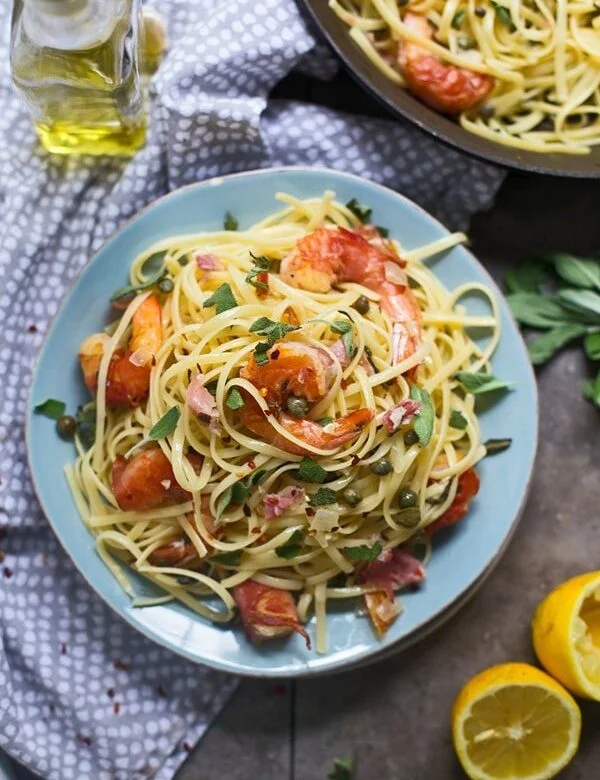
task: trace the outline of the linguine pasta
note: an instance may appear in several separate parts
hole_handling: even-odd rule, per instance
[[[356,577],[364,551],[414,544],[413,550],[427,548],[423,531],[452,506],[457,490],[457,478],[485,455],[472,395],[465,392],[453,377],[458,370],[488,372],[488,362],[500,336],[497,305],[490,291],[478,283],[463,285],[450,293],[427,266],[427,259],[465,240],[459,233],[407,252],[397,245],[422,315],[422,342],[413,355],[395,365],[391,363],[392,323],[378,305],[379,294],[356,283],[341,284],[326,293],[312,293],[287,285],[277,273],[270,273],[267,295],[245,281],[258,255],[281,260],[306,233],[324,224],[353,228],[361,226],[355,214],[328,193],[305,201],[280,193],[284,208],[246,230],[174,236],[146,250],[132,262],[131,283],[144,282],[147,258],[164,251],[164,267],[173,281],[173,291],[163,296],[162,315],[165,338],[152,370],[148,400],[133,409],[109,408],[102,390],[113,351],[129,337],[132,318],[149,293],[141,292],[131,301],[110,338],[99,369],[95,441],[87,451],[77,439],[78,458],[66,473],[81,516],[96,538],[98,552],[126,590],[134,595],[119,562],[124,562],[160,587],[166,596],[134,602],[142,606],[177,599],[205,618],[223,624],[234,618],[233,588],[249,580],[294,593],[302,622],[315,612],[317,650],[326,651],[326,608],[331,599],[352,599],[374,589]],[[291,455],[245,429],[230,402],[233,389],[267,409],[261,390],[239,375],[262,338],[250,329],[261,316],[280,322],[292,312],[299,326],[281,340],[326,350],[335,362],[335,377],[329,392],[307,412],[310,419],[337,418],[364,407],[376,411],[373,420],[352,440],[333,450],[305,444],[307,455]],[[175,406],[181,414],[172,432],[155,442],[172,464],[173,476],[190,498],[144,511],[125,511],[117,506],[111,481],[111,467],[115,459],[144,451],[151,430]],[[434,411],[432,434],[426,446],[406,436],[406,425],[391,434],[382,424],[382,415],[409,396],[414,382],[430,394]],[[185,400],[191,376],[199,371],[214,395],[218,418],[210,423],[192,412]],[[193,560],[183,567],[152,565],[153,553],[171,541],[184,537],[194,548]],[[352,324],[355,354],[344,369],[331,349],[338,338],[329,325],[341,317]],[[264,498],[292,486],[301,486],[305,499],[276,517],[265,519]],[[227,282],[238,304],[218,314],[204,303]],[[474,291],[490,300],[490,316],[469,316],[460,299]],[[303,480],[297,470],[303,461],[326,471],[324,482]],[[396,500],[401,489],[415,491],[417,504],[408,513]],[[206,272],[194,261],[197,256],[217,256],[220,269]],[[310,507],[311,497],[324,488],[335,493],[335,501]],[[468,328],[488,329],[490,336],[484,348],[468,336]],[[357,507],[346,505],[341,497],[350,485],[362,498]],[[371,467],[384,457],[392,463],[391,473],[377,475]],[[360,294],[371,302],[363,316],[352,306]],[[295,438],[271,415],[272,428],[291,442]],[[465,422],[461,429],[451,426],[457,412]],[[235,495],[243,483],[242,501]],[[374,370],[366,370],[366,355]]]
[[[403,5],[394,0],[329,0],[330,9],[350,28],[350,36],[375,66],[398,85],[405,84],[398,61],[398,41],[413,41],[446,64],[492,77],[495,85],[484,102],[459,114],[460,124],[470,132],[504,145],[528,151],[585,154],[600,141],[600,15],[595,0],[572,2],[562,0],[413,0]],[[424,16],[432,26],[435,34],[431,40],[422,37],[404,22],[406,12]]]

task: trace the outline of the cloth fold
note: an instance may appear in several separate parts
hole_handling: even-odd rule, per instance
[[[104,240],[143,207],[166,192],[187,183],[242,170],[281,165],[319,165],[354,172],[406,193],[453,228],[464,228],[473,212],[490,206],[504,173],[446,148],[404,123],[346,115],[325,108],[267,98],[272,87],[294,68],[323,79],[333,75],[336,61],[316,39],[292,0],[229,0],[157,0],[156,5],[168,20],[171,49],[152,83],[151,125],[147,145],[131,160],[86,157],[67,158],[48,155],[37,143],[23,101],[10,84],[7,29],[0,46],[0,275],[4,283],[0,291],[0,524],[0,745],[48,780],[168,780],[235,687],[234,679],[192,664],[151,643],[111,612],[85,583],[52,534],[33,493],[26,460],[23,423],[27,391],[36,353],[71,281]],[[0,0],[0,18],[9,19],[10,0]]]

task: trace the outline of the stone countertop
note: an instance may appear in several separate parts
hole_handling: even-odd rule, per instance
[[[177,775],[177,780],[325,780],[334,757],[354,756],[356,764],[355,780],[458,780],[464,776],[451,747],[449,719],[452,702],[463,684],[479,670],[495,663],[515,660],[533,661],[529,626],[535,605],[552,586],[575,574],[600,567],[598,540],[600,532],[600,414],[581,397],[581,385],[590,369],[580,349],[566,350],[538,373],[541,417],[539,450],[531,494],[519,528],[502,561],[471,601],[452,619],[415,647],[360,671],[286,684],[245,679],[226,709]],[[600,248],[600,183],[539,177],[510,173],[491,212],[476,216],[471,227],[472,250],[499,281],[509,265],[539,249],[561,249],[584,253]],[[573,762],[560,776],[566,780],[589,780],[598,776],[600,761],[600,705],[583,704],[583,742]]]

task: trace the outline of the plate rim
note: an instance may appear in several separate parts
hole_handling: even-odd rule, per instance
[[[560,153],[538,153],[507,146],[460,129],[466,135],[463,142],[450,129],[446,129],[446,122],[452,121],[426,106],[404,90],[410,101],[407,106],[403,106],[383,92],[368,72],[368,59],[352,41],[356,51],[348,49],[337,38],[326,19],[327,12],[333,14],[326,0],[300,0],[303,6],[322,37],[355,81],[397,118],[402,118],[450,148],[476,159],[504,168],[560,178],[600,179],[600,151],[596,167],[589,170],[567,168],[568,161],[574,159],[589,160],[591,154],[571,155]],[[552,167],[545,159],[551,156],[555,159],[564,160],[565,167]],[[484,145],[482,151],[475,148],[478,143]],[[522,159],[514,159],[514,155],[522,155]],[[423,118],[416,116],[422,110]]]
[[[256,668],[240,663],[235,669],[230,663],[215,659],[200,659],[186,648],[178,646],[134,619],[129,609],[121,610],[94,583],[86,571],[69,552],[62,533],[55,523],[43,500],[32,463],[31,423],[34,412],[32,393],[42,356],[74,289],[90,270],[96,259],[106,246],[145,212],[187,190],[209,188],[233,179],[277,173],[315,173],[365,184],[384,191],[387,195],[405,202],[409,208],[418,211],[446,234],[451,233],[437,218],[407,196],[384,185],[354,174],[317,166],[299,165],[257,169],[222,175],[184,185],[160,196],[131,216],[106,238],[69,283],[58,308],[51,320],[32,367],[25,408],[25,431],[26,457],[34,495],[52,531],[72,564],[90,587],[116,615],[153,642],[190,661],[219,671],[244,677],[268,679],[304,678],[320,676],[354,669],[379,660],[383,654],[392,655],[394,649],[398,652],[416,643],[453,617],[468,600],[481,586],[502,558],[524,513],[534,474],[539,442],[539,393],[533,367],[530,361],[526,362],[534,404],[534,438],[530,467],[517,510],[499,547],[475,581],[462,588],[451,601],[418,623],[408,635],[399,637],[388,644],[371,645],[351,659],[332,660],[326,665],[314,668],[310,665],[292,670]],[[486,268],[465,245],[460,245],[486,278],[486,282],[502,304],[508,308],[504,294]],[[526,353],[526,344],[516,323],[513,318],[514,331]],[[449,609],[451,613],[443,619]]]

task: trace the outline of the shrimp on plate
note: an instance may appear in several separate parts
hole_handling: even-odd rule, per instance
[[[138,407],[148,396],[150,384],[150,376],[155,356],[162,344],[163,339],[161,307],[157,295],[149,295],[138,308],[132,317],[132,332],[130,341],[127,349],[119,348],[113,353],[108,370],[106,384],[106,402],[108,406],[121,407]],[[79,358],[85,383],[92,394],[96,395],[98,387],[98,374],[101,360],[110,340],[108,334],[98,333],[87,338],[80,347]]]
[[[309,405],[317,403],[327,394],[335,378],[334,362],[325,350],[295,342],[278,343],[267,352],[269,362],[261,366],[252,360],[240,370],[240,376],[253,384],[263,396],[268,406],[266,414],[248,392],[244,394],[244,405],[239,411],[242,423],[260,438],[286,452],[297,455],[310,454],[311,450],[296,444],[277,432],[268,419],[272,415],[285,430],[311,447],[332,450],[355,438],[366,425],[374,418],[375,411],[367,408],[359,409],[337,419],[325,427],[303,415],[295,416],[285,411],[295,405],[287,403],[293,398],[308,411]]]
[[[320,228],[298,241],[295,247],[283,260],[281,266],[281,278],[291,286],[317,293],[325,293],[338,283],[355,282],[379,294],[381,307],[393,322],[392,361],[398,363],[414,354],[421,342],[421,313],[415,297],[402,270],[406,263],[399,258],[383,240],[375,228],[362,228],[354,231],[339,227],[334,229]]]

